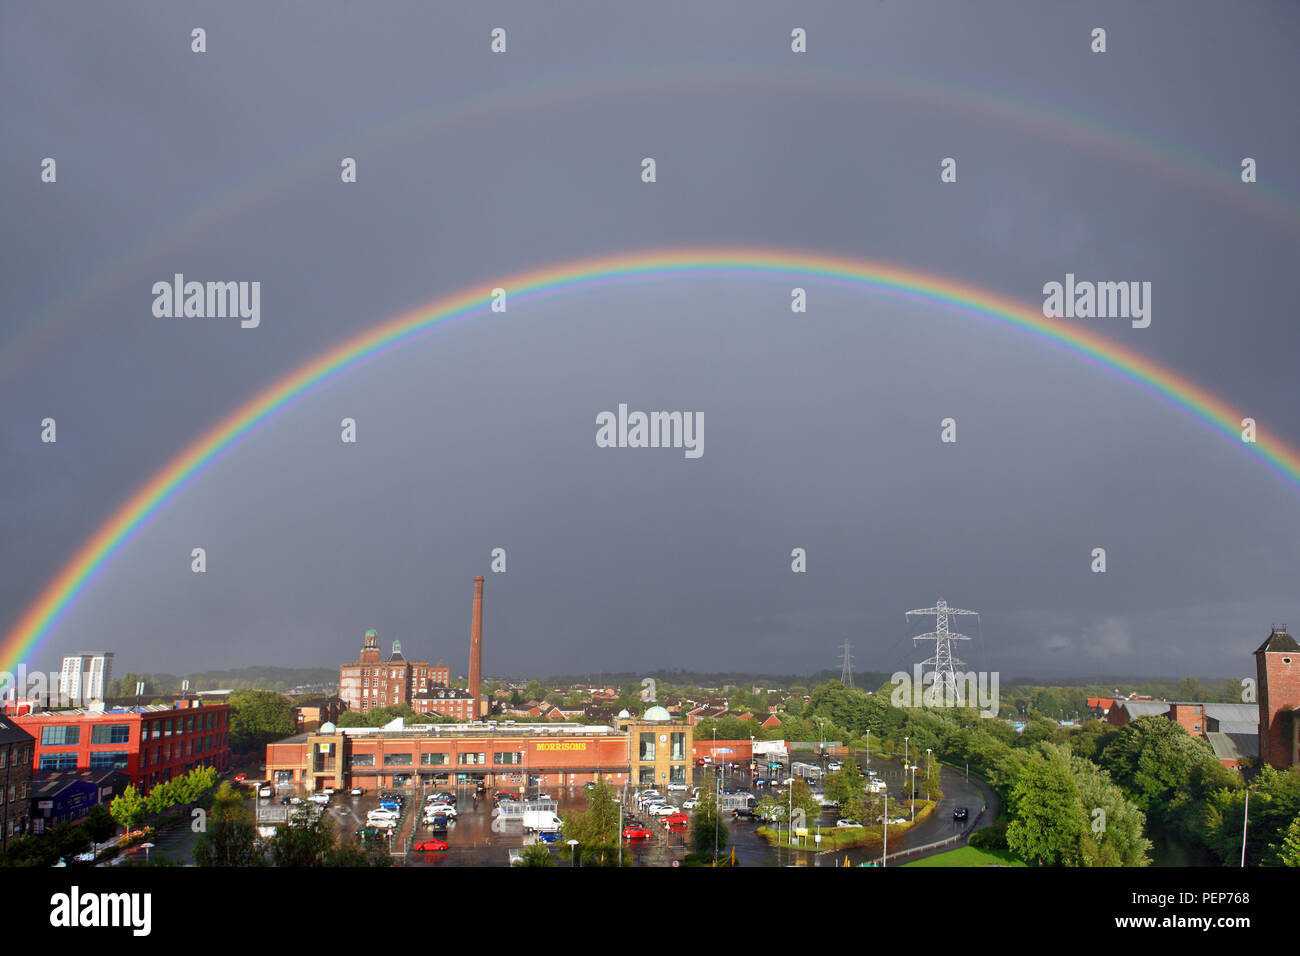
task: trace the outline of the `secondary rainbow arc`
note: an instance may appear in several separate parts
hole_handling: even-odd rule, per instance
[[[505,288],[512,312],[521,299],[526,301],[579,288],[649,278],[720,276],[820,279],[954,309],[1027,334],[1044,343],[1066,349],[1128,379],[1220,432],[1300,489],[1300,452],[1262,426],[1253,445],[1240,441],[1242,413],[1211,391],[1078,323],[1044,318],[1040,310],[969,284],[891,264],[818,253],[749,247],[701,247],[651,250],[599,256],[526,271],[442,297],[385,321],[323,352],[276,381],[203,432],[127,498],[62,567],[0,640],[0,671],[12,671],[47,638],[112,558],[197,475],[263,424],[340,375],[435,328],[476,313],[490,314],[491,289]]]

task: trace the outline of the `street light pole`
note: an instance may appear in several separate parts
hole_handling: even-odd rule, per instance
[[[912,787],[910,804],[911,802],[911,820],[915,822],[915,795],[916,791],[915,786],[915,779],[916,767],[914,764],[911,769],[912,771]]]

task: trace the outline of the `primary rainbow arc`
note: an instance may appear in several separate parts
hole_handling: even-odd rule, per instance
[[[1043,342],[1068,349],[1106,369],[1113,370],[1224,434],[1294,485],[1300,488],[1300,452],[1261,427],[1254,445],[1241,442],[1241,413],[1209,390],[1078,323],[1044,318],[1039,307],[1031,307],[978,287],[895,265],[818,253],[745,247],[703,247],[653,250],[601,256],[544,267],[471,287],[392,318],[322,353],[276,381],[205,431],[139,488],[78,549],[0,641],[0,671],[16,671],[19,660],[35,651],[118,551],[191,480],[243,438],[293,403],[358,365],[406,343],[426,331],[476,313],[490,314],[491,290],[497,286],[506,290],[511,309],[519,302],[586,287],[645,278],[744,275],[824,280],[948,307],[1024,332]]]

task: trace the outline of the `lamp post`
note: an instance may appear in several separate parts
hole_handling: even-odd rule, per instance
[[[575,866],[576,847],[579,841],[575,839],[571,839],[567,841],[571,848],[571,866]]]
[[[869,765],[870,761],[870,731],[868,728],[866,731],[866,761]]]
[[[910,805],[911,803],[911,819],[914,823],[915,817],[915,795],[916,791],[915,786],[915,779],[916,767],[914,764],[911,769],[912,775],[912,787]]]
[[[720,822],[720,783],[715,774],[715,837],[714,868],[717,863]]]
[[[905,765],[909,762],[908,757],[908,743],[911,737],[905,736]]]

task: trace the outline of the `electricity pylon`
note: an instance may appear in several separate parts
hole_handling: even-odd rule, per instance
[[[844,686],[849,688],[853,687],[851,647],[850,643],[846,641],[842,646],[843,652],[843,659],[841,681]]]
[[[913,637],[914,640],[935,640],[935,656],[921,662],[921,666],[932,665],[933,675],[934,699],[947,703],[951,702],[961,705],[954,667],[965,666],[963,662],[952,655],[951,642],[955,640],[971,640],[968,636],[949,630],[948,618],[952,615],[964,615],[979,616],[977,611],[950,608],[943,599],[939,599],[935,607],[908,611],[905,617],[910,620],[911,615],[932,614],[937,618],[935,631]]]

